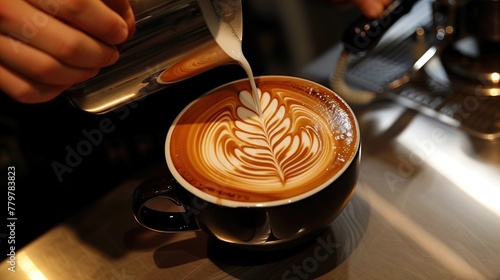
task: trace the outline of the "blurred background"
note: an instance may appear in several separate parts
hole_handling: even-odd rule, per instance
[[[33,105],[18,104],[0,93],[0,168],[3,180],[7,182],[7,166],[16,167],[16,249],[18,250],[57,224],[83,210],[130,176],[151,166],[164,164],[163,145],[169,125],[168,120],[192,99],[213,87],[235,79],[246,77],[238,65],[225,65],[169,88],[167,92],[158,92],[137,103],[130,104],[122,110],[102,115],[91,115],[72,106],[65,97],[61,96],[49,103]],[[332,5],[328,0],[252,0],[243,2],[243,51],[252,66],[255,75],[275,74],[298,75],[301,69],[337,43],[345,26],[360,15],[357,9],[350,5]],[[8,229],[0,229],[0,242],[5,245]],[[99,129],[103,122],[109,125],[106,133]]]

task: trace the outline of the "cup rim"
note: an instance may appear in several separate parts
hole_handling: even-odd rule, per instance
[[[178,183],[186,190],[197,197],[214,204],[221,206],[236,208],[236,207],[257,208],[279,206],[297,202],[313,195],[330,185],[340,177],[353,162],[359,152],[361,135],[360,137],[359,123],[352,109],[346,101],[338,94],[331,89],[325,86],[313,81],[299,77],[283,75],[262,75],[254,77],[257,80],[261,78],[268,79],[276,78],[287,79],[309,83],[324,89],[335,96],[339,102],[344,104],[349,114],[351,114],[356,132],[355,151],[341,169],[333,176],[322,184],[306,192],[288,198],[270,201],[256,202],[250,202],[238,201],[217,197],[202,191],[193,186],[180,175],[175,167],[171,158],[170,147],[170,140],[175,126],[181,117],[199,97],[192,101],[182,109],[171,124],[168,131],[165,142],[165,156],[168,168],[171,174]],[[231,84],[250,79],[248,78],[243,78],[225,83],[210,90],[200,96],[204,96],[214,92],[221,88]]]

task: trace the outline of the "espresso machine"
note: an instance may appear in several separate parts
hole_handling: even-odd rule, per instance
[[[439,121],[460,129],[474,137],[491,140],[500,138],[500,0],[440,0],[430,1],[396,0],[387,9],[381,18],[373,20],[362,18],[347,28],[343,38],[344,49],[329,80],[330,86],[353,105],[367,105],[379,100],[390,99]],[[409,12],[418,8],[418,12]]]

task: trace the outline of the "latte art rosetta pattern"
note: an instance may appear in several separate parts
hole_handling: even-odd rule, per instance
[[[310,176],[314,176],[319,171],[317,165],[335,156],[333,147],[329,146],[331,142],[323,139],[331,137],[325,134],[331,131],[327,123],[319,121],[317,117],[312,115],[312,111],[293,101],[287,110],[284,104],[285,100],[274,99],[267,91],[260,95],[262,111],[262,116],[257,115],[256,108],[250,92],[242,91],[239,95],[241,105],[236,108],[237,119],[233,120],[233,114],[229,108],[218,111],[214,117],[215,121],[206,125],[199,137],[205,141],[200,151],[200,155],[210,170],[210,174],[217,174],[221,177],[236,177],[242,186],[252,186],[252,189],[259,188],[269,191],[273,189],[291,188]],[[319,152],[325,149],[333,152]]]
[[[353,118],[346,105],[325,88],[304,82],[291,83],[285,80],[269,80],[261,78],[258,80],[260,111],[258,110],[248,82],[244,80],[221,87],[191,103],[177,118],[167,137],[170,170],[174,165],[179,177],[176,178],[198,190],[220,199],[235,201],[256,202],[274,201],[291,198],[328,184],[345,166],[355,155],[357,147],[352,140],[357,138],[357,131],[353,124]]]

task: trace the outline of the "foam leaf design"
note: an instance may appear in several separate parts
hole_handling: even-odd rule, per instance
[[[239,97],[242,106],[236,108],[237,119],[235,123],[235,127],[231,129],[226,118],[232,114],[221,112],[209,130],[218,135],[216,145],[215,154],[208,155],[204,160],[210,162],[213,173],[220,173],[220,176],[237,177],[239,181],[246,181],[254,187],[256,178],[267,188],[271,186],[278,187],[293,184],[305,176],[317,174],[316,163],[323,161],[324,153],[320,153],[321,147],[321,135],[310,111],[299,104],[294,104],[286,109],[283,100],[273,99],[268,92],[259,93],[261,108],[261,115],[257,112],[254,100],[251,93],[247,91],[241,91]]]

